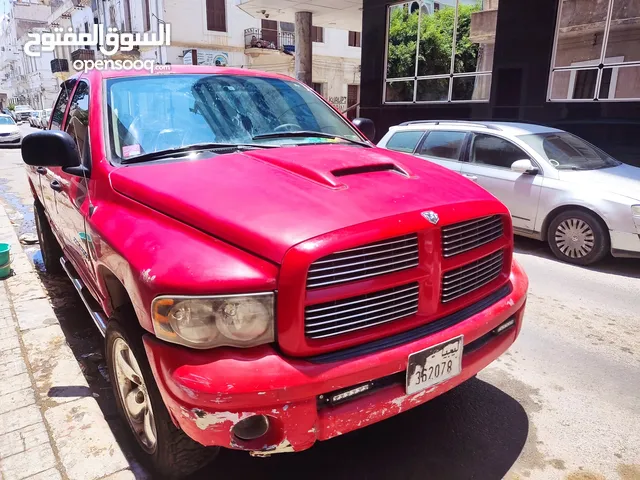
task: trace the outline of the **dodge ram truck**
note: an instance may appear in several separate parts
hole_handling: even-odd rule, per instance
[[[158,477],[181,478],[212,460],[221,447],[264,455],[305,450],[316,443],[372,424],[420,405],[470,379],[509,348],[521,329],[528,285],[527,276],[513,258],[513,229],[508,209],[482,188],[443,167],[373,145],[374,123],[366,119],[348,120],[309,87],[285,76],[248,70],[175,65],[167,72],[92,71],[74,76],[63,83],[50,120],[50,130],[32,133],[23,139],[22,152],[34,198],[35,217],[44,264],[49,273],[67,273],[105,340],[105,356],[120,415],[128,426],[141,456]]]

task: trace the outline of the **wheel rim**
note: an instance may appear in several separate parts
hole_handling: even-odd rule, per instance
[[[116,383],[125,414],[132,430],[142,448],[148,453],[152,453],[156,450],[157,438],[155,420],[147,388],[138,363],[129,346],[123,338],[117,338],[113,345],[113,361],[116,378],[112,380]]]
[[[555,239],[556,245],[561,252],[569,257],[578,259],[586,257],[593,250],[595,243],[595,235],[590,225],[583,220],[575,218],[570,218],[560,223],[557,228],[555,234]]]

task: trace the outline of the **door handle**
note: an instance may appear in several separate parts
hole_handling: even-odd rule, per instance
[[[462,175],[469,179],[475,182],[476,180],[477,182],[478,177],[474,175],[468,174],[464,174]]]
[[[47,169],[44,167],[37,167],[36,170],[37,173],[43,175],[47,173]]]
[[[61,192],[62,190],[62,185],[57,180],[53,180],[50,184],[51,188],[55,191]]]

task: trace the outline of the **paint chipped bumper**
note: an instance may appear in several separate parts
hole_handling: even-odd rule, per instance
[[[257,455],[306,450],[318,440],[325,440],[377,422],[423,403],[455,387],[472,377],[507,350],[520,332],[529,280],[515,261],[510,279],[512,288],[508,295],[479,313],[445,330],[393,348],[367,355],[331,363],[312,363],[303,359],[284,357],[268,345],[245,350],[222,348],[205,351],[196,351],[164,343],[151,335],[145,336],[144,343],[153,372],[164,400],[176,423],[186,434],[203,445],[249,450]],[[460,375],[429,389],[407,396],[403,380],[392,382],[365,395],[335,406],[322,406],[318,396],[376,379],[400,377],[406,369],[409,355],[459,335],[464,335],[465,347]],[[264,437],[251,441],[243,441],[233,436],[232,429],[237,422],[253,415],[266,415],[271,427]],[[514,326],[497,335],[492,335],[496,328],[512,317],[516,321]]]

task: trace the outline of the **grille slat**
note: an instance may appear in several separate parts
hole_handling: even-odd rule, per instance
[[[388,293],[382,294],[376,294],[376,299],[392,296],[410,291],[418,287],[413,284],[404,288],[397,290],[392,291]],[[307,314],[312,315],[318,312],[329,310],[335,308],[335,306],[333,303],[329,306],[311,306],[306,309]],[[371,300],[368,298],[362,298],[358,300],[354,300],[351,298],[343,300],[340,301],[341,308],[343,306],[350,306],[356,304],[360,304]]]
[[[442,244],[444,257],[449,257],[463,253],[496,240],[502,236],[504,232],[502,219],[499,215],[489,216],[448,226],[442,227]]]
[[[397,259],[411,255],[412,257],[407,260],[410,260],[417,256],[417,252],[410,250],[405,253],[400,253],[383,257],[375,258],[376,261],[383,261]],[[332,270],[348,268],[349,267],[362,265],[362,262],[356,262],[352,263],[342,264],[338,267],[334,267],[312,268],[314,269],[309,271],[315,274],[315,273]],[[359,270],[349,270],[355,272]],[[314,277],[317,278],[322,278],[320,277]],[[379,266],[384,266],[383,264]]]
[[[461,297],[489,283],[498,277],[502,269],[504,261],[504,253],[502,250],[451,271],[443,273],[442,285],[441,302],[445,303]]]
[[[495,262],[490,259],[486,259],[486,260],[478,264],[477,269],[471,272],[463,271],[450,275],[448,272],[447,276],[447,280],[442,282],[445,289],[448,285],[462,281],[462,280],[470,277],[477,276],[482,273],[486,270],[490,269],[495,266]]]
[[[369,304],[343,310],[339,313],[345,314],[364,309],[376,308],[385,304],[393,302],[396,306],[398,305],[397,301],[406,299],[410,299],[412,302],[415,295],[413,291],[402,296],[374,304],[369,305]],[[307,326],[314,326],[333,321],[334,319],[322,322],[318,322],[316,321],[324,318],[335,317],[336,313],[325,313],[327,314],[315,315],[307,314]],[[367,310],[367,314],[376,311],[374,310]],[[346,320],[347,317],[340,317]]]
[[[350,260],[365,257],[369,255],[377,255],[392,252],[397,252],[403,250],[408,250],[413,247],[409,244],[408,246],[404,246],[392,248],[376,251],[374,254],[370,253],[362,253],[357,255],[353,255],[349,256],[326,260],[319,259],[313,263],[313,267],[320,266],[324,264],[332,263],[338,261]],[[332,255],[339,256],[347,251],[342,251]]]
[[[393,321],[417,313],[419,288],[417,282],[373,293],[313,306],[305,308],[305,333],[308,338],[324,338],[354,331]]]
[[[315,288],[339,284],[376,276],[411,268],[417,267],[419,257],[417,235],[412,234],[341,251],[319,259],[310,266],[307,277],[307,288]]]

